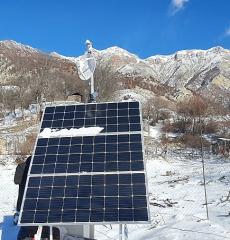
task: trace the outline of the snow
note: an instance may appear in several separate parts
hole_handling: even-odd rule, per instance
[[[67,136],[65,137],[83,136],[94,136],[100,133],[103,129],[102,127],[86,127],[88,128],[83,127],[82,128],[76,129],[74,128],[68,129],[54,130],[56,129],[45,128],[39,135],[39,137],[44,138],[56,137],[60,137]]]
[[[230,210],[230,201],[225,201],[229,190],[230,176],[229,172],[230,162],[223,159],[213,158],[205,159],[205,168],[207,184],[207,189],[209,213],[209,220],[206,220],[206,215],[204,203],[204,194],[202,182],[202,168],[200,159],[183,159],[175,155],[165,160],[159,158],[155,159],[152,157],[147,160],[147,167],[151,220],[151,224],[134,225],[128,225],[129,239],[134,240],[206,240],[219,240],[230,239],[230,229],[229,231],[230,218],[229,214]],[[12,223],[12,216],[16,205],[17,187],[13,182],[13,177],[16,165],[11,161],[4,165],[0,165],[0,189],[2,194],[0,196],[0,236],[5,240],[14,240],[18,230]],[[95,229],[95,238],[102,240],[118,239],[118,225],[97,225]]]
[[[174,157],[166,160],[162,159],[154,159],[150,158],[147,162],[148,183],[151,214],[152,223],[143,225],[128,225],[129,235],[129,239],[137,240],[213,240],[230,239],[229,223],[230,223],[229,209],[230,202],[221,203],[220,198],[228,194],[229,188],[230,176],[229,171],[230,163],[222,159],[206,159],[207,190],[208,196],[209,215],[210,219],[206,221],[206,215],[204,203],[204,194],[202,182],[202,168],[200,159],[195,160],[181,159]],[[118,226],[114,225],[111,230],[108,226],[96,226],[96,239],[104,240],[113,239],[118,239]],[[219,180],[225,175],[225,181]]]

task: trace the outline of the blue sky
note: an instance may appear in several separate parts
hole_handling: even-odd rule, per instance
[[[66,56],[78,56],[84,52],[84,43],[86,39],[92,40],[96,49],[103,49],[116,45],[136,54],[142,58],[148,57],[157,54],[169,54],[181,49],[205,49],[219,45],[224,47],[230,49],[230,0],[87,0],[0,0],[0,40],[11,39],[31,46],[47,52],[55,51]]]

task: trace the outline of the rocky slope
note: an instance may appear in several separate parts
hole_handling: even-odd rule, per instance
[[[119,89],[140,87],[152,92],[157,95],[161,95],[173,100],[177,100],[182,98],[195,92],[207,97],[209,97],[229,105],[230,95],[230,51],[221,47],[216,47],[206,50],[187,50],[179,51],[174,54],[165,56],[161,55],[152,56],[146,59],[141,59],[125,50],[118,47],[112,47],[107,49],[99,51],[94,49],[94,54],[99,62],[98,67],[109,66],[117,85]],[[63,73],[65,78],[70,78],[80,84],[80,80],[78,76],[77,69],[75,64],[78,58],[62,56],[56,53],[47,54],[31,47],[20,44],[13,41],[0,41],[0,85],[15,85],[20,84],[21,78],[30,77],[33,81],[37,81],[38,76],[46,74],[46,78],[53,78],[58,75],[61,82],[63,79]]]

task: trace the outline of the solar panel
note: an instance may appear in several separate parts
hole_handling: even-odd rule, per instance
[[[28,185],[23,209],[24,213],[21,219],[21,223],[28,222],[33,223],[37,223],[82,222],[97,222],[136,221],[148,221],[147,209],[147,205],[145,185],[145,178],[144,173],[129,173],[127,174],[115,174],[79,175],[57,176],[48,176],[30,177]]]
[[[48,138],[39,137],[36,144],[31,164],[19,220],[20,225],[52,225],[90,223],[132,223],[149,221],[149,210],[147,198],[145,169],[143,155],[143,142],[141,128],[140,102],[122,102],[120,103],[99,103],[46,107],[41,125],[40,132],[45,128],[58,129],[100,126],[104,128],[103,132],[95,136],[52,137]]]
[[[122,102],[118,103],[85,104],[65,106],[47,107],[44,114],[43,121],[41,127],[41,132],[45,128],[58,129],[69,128],[91,127],[95,126],[104,127],[103,132],[122,132],[137,131],[141,131],[140,116],[140,109],[139,102]]]

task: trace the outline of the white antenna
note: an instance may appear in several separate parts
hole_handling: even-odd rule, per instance
[[[88,40],[85,41],[87,51],[86,52],[83,56],[81,56],[77,62],[78,73],[81,80],[85,81],[90,79],[90,84],[91,88],[90,93],[92,98],[93,96],[93,99],[95,94],[94,91],[94,80],[93,75],[95,70],[96,64],[96,60],[93,55],[92,50],[93,50],[92,46],[92,42]]]

